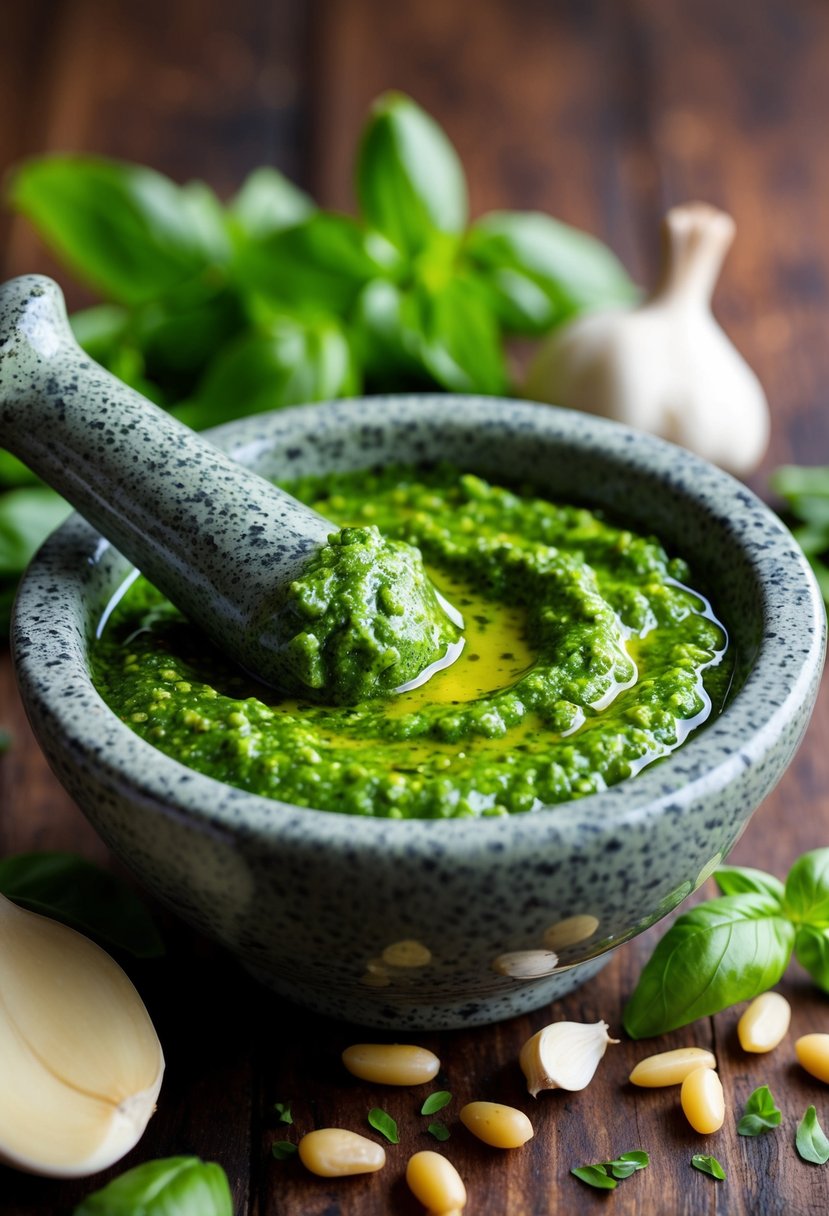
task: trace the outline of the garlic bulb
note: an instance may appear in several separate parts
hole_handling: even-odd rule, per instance
[[[148,1014],[129,978],[106,953],[76,931],[47,918],[22,909],[0,895],[0,1161],[29,1172],[56,1177],[77,1177],[94,1173],[116,1162],[138,1142],[154,1109],[164,1070],[163,1053]]]
[[[660,281],[652,296],[642,305],[625,311],[617,309],[581,316],[552,332],[532,365],[524,388],[527,397],[608,417],[676,442],[736,474],[747,474],[762,460],[769,438],[769,410],[760,382],[712,316],[709,303],[724,258],[735,234],[733,218],[703,203],[693,203],[671,209],[665,217],[663,266]]]
[[[608,1045],[620,1042],[608,1036],[608,1024],[601,1020],[593,1025],[564,1021],[550,1024],[538,1032],[525,1043],[520,1053],[519,1062],[526,1079],[529,1093],[535,1098],[540,1090],[561,1088],[570,1091],[579,1091],[589,1084]]]

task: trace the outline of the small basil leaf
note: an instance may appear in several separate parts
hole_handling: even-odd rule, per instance
[[[450,1131],[443,1122],[437,1120],[428,1124],[427,1131],[438,1141],[444,1142],[450,1138]]]
[[[720,866],[713,872],[713,878],[723,895],[736,895],[749,893],[769,896],[782,906],[785,890],[784,885],[779,879],[763,871],[745,867],[727,866]]]
[[[744,894],[717,898],[698,905],[680,916],[657,945],[624,1012],[624,1028],[633,1039],[657,1035],[718,1012],[742,1000],[748,1000],[778,983],[788,963],[794,940],[794,925],[779,915],[777,903],[767,895]]]
[[[131,889],[114,876],[81,857],[66,853],[44,852],[20,854],[0,860],[0,892],[16,903],[30,910],[58,920],[110,947],[115,947],[139,958],[154,958],[164,953],[164,945],[144,905]]]
[[[829,927],[829,846],[805,853],[794,863],[787,877],[785,889],[785,906],[787,915],[797,923],[804,923],[819,928]]]
[[[452,1100],[452,1094],[447,1091],[438,1091],[428,1096],[421,1107],[421,1115],[427,1116],[436,1113],[448,1105]]]
[[[274,168],[263,166],[252,171],[228,206],[228,214],[232,231],[249,238],[260,239],[303,220],[316,209],[313,200]]]
[[[618,1184],[616,1180],[609,1176],[603,1165],[590,1165],[572,1168],[570,1172],[580,1180],[597,1189],[615,1189]]]
[[[804,467],[800,466],[783,466],[776,469],[771,475],[769,481],[772,489],[781,497],[788,498],[803,496],[821,496],[829,498],[829,466]]]
[[[194,1157],[174,1157],[145,1163],[128,1171],[88,1197],[74,1209],[73,1216],[233,1216],[233,1202],[226,1174],[218,1164],[204,1162]]]
[[[353,312],[351,329],[358,352],[358,358],[373,391],[398,391],[433,384],[433,379],[423,366],[419,354],[420,341],[416,312],[408,298],[396,284],[384,279],[375,279],[366,285],[357,298]]]
[[[109,360],[113,352],[125,339],[128,329],[130,317],[126,309],[118,305],[102,304],[71,314],[70,323],[76,340],[92,358],[105,366],[109,366]]]
[[[635,1150],[622,1154],[615,1160],[603,1163],[605,1169],[610,1171],[614,1178],[622,1180],[630,1176],[636,1171],[646,1168],[649,1164],[649,1156],[645,1151]]]
[[[379,231],[401,250],[414,255],[425,247],[435,232],[458,234],[462,232],[467,220],[467,198],[464,172],[456,152],[439,125],[407,96],[390,92],[375,102],[360,140],[356,169],[356,188],[362,214],[367,223]]]
[[[160,384],[169,400],[178,400],[191,394],[203,372],[217,351],[224,349],[248,325],[235,292],[224,286],[191,281],[142,309],[134,325],[134,340],[141,352],[147,377]]]
[[[367,234],[351,217],[317,211],[301,222],[245,244],[238,252],[235,269],[238,284],[245,292],[257,295],[280,312],[286,308],[324,311],[341,315],[348,312],[362,287],[371,279],[394,274],[399,256],[381,236]]]
[[[272,1155],[278,1161],[286,1160],[295,1155],[298,1150],[297,1145],[287,1140],[282,1140],[272,1143]]]
[[[45,242],[85,281],[119,304],[136,305],[153,299],[226,256],[226,238],[220,217],[208,198],[205,187],[180,188],[166,177],[142,166],[82,156],[50,156],[26,162],[13,174],[7,195],[12,206],[30,219]]]
[[[808,925],[800,925],[797,929],[795,940],[795,955],[799,963],[806,969],[822,991],[829,992],[829,928],[818,929]]]
[[[21,573],[47,536],[64,521],[72,509],[57,493],[48,487],[37,487],[13,489],[0,497],[0,575],[15,575]]]
[[[380,1108],[373,1108],[368,1114],[367,1119],[370,1126],[382,1134],[391,1144],[399,1144],[398,1128],[396,1121],[386,1112]]]
[[[818,1120],[815,1107],[810,1105],[804,1115],[797,1129],[796,1136],[796,1145],[797,1151],[801,1158],[809,1162],[820,1165],[825,1164],[829,1159],[829,1140],[824,1133]]]
[[[510,271],[529,279],[547,298],[546,315],[535,304],[522,320],[506,295],[500,311],[506,322],[521,326],[518,332],[541,333],[569,315],[593,308],[632,304],[640,294],[620,263],[607,247],[592,236],[537,212],[499,212],[485,216],[471,228],[464,246],[465,255],[497,292],[499,285],[515,288],[515,280],[501,278],[503,271]]]
[[[737,1131],[741,1136],[755,1136],[766,1132],[778,1126],[782,1119],[782,1112],[777,1108],[768,1086],[763,1085],[753,1091],[746,1103],[744,1114],[739,1121]]]
[[[691,1165],[696,1169],[713,1177],[718,1180],[725,1180],[725,1173],[722,1166],[715,1157],[701,1154],[695,1154],[691,1160]]]
[[[221,352],[208,370],[193,399],[173,411],[180,420],[197,430],[220,424],[242,414],[249,415],[289,405],[327,400],[357,393],[360,387],[360,375],[346,334],[334,320],[319,319],[315,324],[283,317],[269,326],[267,332],[244,336]]]
[[[278,1102],[274,1104],[274,1110],[278,1117],[280,1122],[287,1124],[292,1124],[293,1120],[290,1103],[282,1103]]]
[[[820,527],[808,524],[792,529],[792,534],[801,548],[808,557],[819,555],[829,549],[829,526]]]

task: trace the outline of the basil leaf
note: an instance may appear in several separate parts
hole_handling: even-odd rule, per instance
[[[464,246],[465,255],[484,277],[499,301],[499,315],[508,327],[523,333],[542,333],[567,316],[592,308],[631,304],[640,294],[619,261],[606,246],[591,236],[539,212],[499,212],[485,216],[471,228]],[[542,309],[539,298],[529,296],[528,284],[533,284],[546,298],[546,309]]]
[[[272,1148],[272,1156],[278,1161],[285,1160],[295,1155],[298,1150],[297,1145],[287,1140],[281,1140],[273,1143]]]
[[[226,1174],[218,1164],[204,1162],[195,1157],[173,1157],[148,1162],[131,1169],[88,1197],[74,1209],[73,1216],[233,1216],[233,1202]]]
[[[388,93],[375,102],[360,141],[356,169],[356,190],[362,214],[366,222],[385,236],[400,249],[412,255],[421,252],[435,232],[460,234],[465,227],[467,216],[467,194],[463,168],[455,150],[437,123],[411,99],[399,93]]]
[[[691,1165],[696,1169],[713,1177],[718,1180],[725,1180],[725,1173],[722,1166],[715,1157],[701,1154],[695,1154],[691,1160]]]
[[[235,292],[222,285],[213,286],[192,280],[142,309],[134,324],[135,343],[141,352],[146,375],[160,384],[168,400],[177,401],[192,393],[204,370],[218,351],[223,349],[246,328],[248,323]]]
[[[763,1085],[754,1090],[747,1101],[744,1113],[738,1124],[738,1134],[744,1136],[755,1136],[766,1132],[778,1126],[782,1119],[782,1113],[777,1107],[768,1086]]]
[[[398,264],[398,255],[381,236],[368,234],[351,217],[317,211],[299,223],[246,243],[237,253],[235,273],[239,286],[246,292],[257,295],[272,307],[323,311],[340,315],[348,312],[364,284],[373,278],[394,274]]]
[[[17,575],[24,569],[47,536],[66,519],[72,509],[53,489],[39,486],[12,490],[0,496],[0,575]]]
[[[292,1124],[293,1120],[290,1103],[282,1103],[278,1102],[274,1104],[274,1110],[278,1116],[280,1122],[287,1124]]]
[[[245,336],[224,350],[210,367],[192,400],[173,411],[180,420],[197,430],[216,425],[243,414],[249,415],[294,404],[321,401],[359,393],[360,376],[349,342],[342,328],[334,320],[320,319],[314,324],[283,317],[270,326],[267,332]]]
[[[570,1172],[582,1181],[597,1189],[615,1189],[618,1184],[616,1180],[609,1176],[603,1165],[589,1165],[571,1168]]]
[[[604,1168],[609,1171],[617,1180],[622,1180],[630,1176],[636,1171],[646,1168],[649,1164],[649,1156],[645,1151],[635,1150],[623,1154],[615,1160],[603,1163]]]
[[[787,877],[785,889],[785,913],[796,923],[805,923],[817,928],[829,927],[829,847],[814,850],[802,855],[793,865]]]
[[[8,451],[0,448],[0,487],[15,487],[29,485],[38,483],[38,478],[31,470]]]
[[[374,1108],[368,1113],[367,1120],[370,1126],[382,1134],[391,1144],[399,1144],[398,1128],[396,1121],[386,1112],[380,1108]]]
[[[790,957],[795,933],[794,926],[780,915],[776,902],[767,895],[746,894],[720,897],[701,904],[682,914],[658,943],[625,1010],[623,1020],[626,1031],[634,1039],[657,1035],[720,1011],[740,1001],[747,1000],[774,986],[783,974]]]
[[[452,1100],[452,1094],[447,1091],[437,1091],[427,1097],[422,1106],[420,1111],[421,1115],[427,1116],[436,1113],[448,1105]]]
[[[798,961],[809,973],[820,988],[829,993],[829,928],[818,929],[807,925],[801,925],[797,928],[795,940],[795,954]]]
[[[829,498],[829,466],[806,467],[796,466],[783,466],[776,469],[769,478],[770,486],[780,497],[789,498],[804,496],[821,496]]]
[[[153,958],[164,954],[164,945],[147,910],[131,889],[114,876],[81,857],[66,853],[45,852],[20,854],[0,860],[0,892],[22,907],[58,920],[110,947],[122,950],[138,958]]]
[[[316,209],[313,200],[273,167],[263,166],[252,171],[228,206],[228,215],[231,231],[248,238],[263,238],[281,229],[295,224],[304,219]]]
[[[404,302],[404,325],[407,331],[410,349],[416,350],[419,363],[439,385],[453,392],[476,392],[497,395],[507,389],[507,373],[497,325],[486,303],[485,296],[470,277],[454,276],[436,294],[419,285]]]
[[[112,352],[125,340],[129,324],[129,312],[120,305],[101,304],[76,312],[69,319],[76,340],[93,359],[107,367]]]
[[[723,895],[756,894],[768,896],[781,906],[784,898],[784,884],[774,876],[753,868],[730,866],[720,866],[714,872],[712,876]]]
[[[818,1120],[814,1105],[809,1105],[797,1129],[796,1136],[796,1145],[797,1151],[801,1158],[809,1162],[820,1165],[825,1164],[829,1158],[829,1140],[824,1133]]]
[[[52,250],[85,281],[119,304],[135,305],[151,300],[227,256],[227,241],[217,201],[210,202],[208,189],[198,184],[182,189],[164,176],[142,166],[83,156],[50,156],[25,162],[12,176],[8,196],[12,207],[26,215]]]
[[[442,1121],[433,1121],[427,1125],[427,1130],[437,1141],[444,1142],[450,1138],[450,1131]]]

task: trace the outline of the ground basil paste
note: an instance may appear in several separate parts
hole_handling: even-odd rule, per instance
[[[94,650],[95,682],[106,701],[139,735],[184,764],[236,786],[299,805],[380,817],[444,817],[517,813],[592,793],[627,778],[680,745],[691,730],[722,708],[734,666],[724,630],[713,618],[706,600],[685,585],[689,573],[683,560],[668,557],[659,543],[612,524],[595,511],[555,504],[443,467],[431,470],[397,469],[336,475],[294,483],[290,491],[342,526],[379,528],[384,536],[419,546],[435,585],[464,616],[464,647],[457,661],[411,690],[349,706],[326,706],[285,699],[253,682],[231,665],[142,578],[133,583],[115,607]]]

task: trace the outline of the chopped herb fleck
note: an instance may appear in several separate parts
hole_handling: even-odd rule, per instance
[[[390,1143],[395,1144],[399,1143],[398,1127],[396,1121],[386,1112],[380,1108],[373,1108],[369,1113],[367,1117],[369,1125],[376,1130],[387,1139]]]
[[[450,1103],[452,1099],[452,1094],[447,1091],[438,1091],[428,1096],[421,1107],[421,1115],[427,1116],[436,1113]]]
[[[811,1104],[805,1113],[803,1118],[798,1126],[796,1134],[796,1144],[797,1152],[803,1160],[820,1165],[825,1164],[829,1158],[829,1142],[818,1120],[815,1107]]]
[[[745,1136],[754,1136],[762,1134],[778,1126],[782,1119],[782,1113],[777,1107],[768,1086],[763,1085],[754,1090],[747,1101],[744,1113],[738,1124],[738,1134]]]
[[[725,1173],[722,1166],[715,1157],[701,1154],[695,1154],[691,1160],[691,1165],[696,1169],[713,1177],[718,1180],[725,1180]]]

